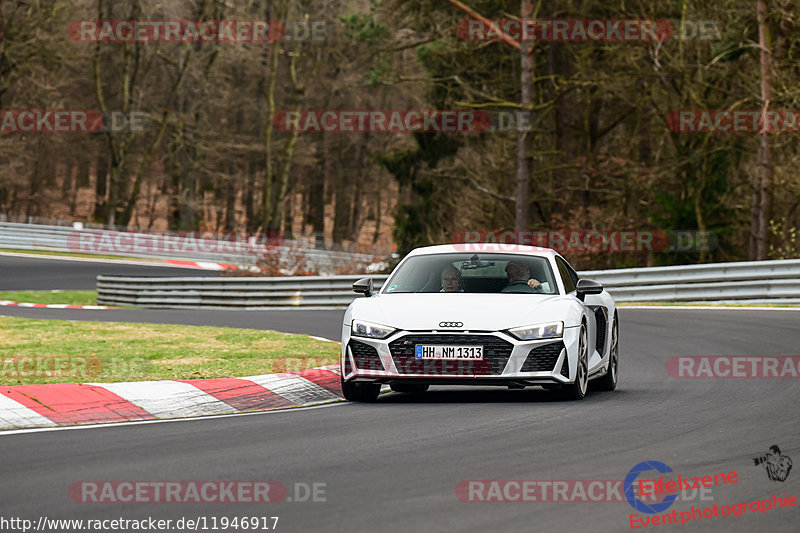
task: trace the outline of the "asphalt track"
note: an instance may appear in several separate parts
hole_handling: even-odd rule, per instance
[[[0,255],[0,291],[19,290],[96,290],[96,276],[103,274],[110,275],[133,276],[137,275],[160,276],[217,276],[219,272],[195,269],[127,264],[57,259],[47,259],[35,256],[27,257]]]
[[[670,378],[665,369],[667,358],[678,355],[800,355],[800,311],[700,310],[622,310],[620,386],[614,393],[590,393],[583,402],[559,402],[543,391],[527,390],[435,388],[421,397],[387,394],[371,405],[339,403],[323,407],[244,416],[22,434],[0,435],[2,458],[1,517],[94,519],[279,516],[277,531],[293,532],[320,531],[626,531],[633,508],[625,502],[463,502],[455,492],[461,480],[620,480],[641,460],[662,461],[685,477],[736,471],[738,483],[712,489],[713,500],[677,501],[670,510],[727,505],[784,494],[800,496],[800,472],[792,471],[785,483],[774,482],[751,460],[774,444],[795,461],[800,457],[800,422],[797,379],[734,379],[694,380]],[[325,483],[325,501],[260,504],[78,504],[67,495],[70,484],[83,480],[269,480],[283,482],[292,498],[294,483]],[[646,530],[711,531],[798,531],[798,506],[674,525],[651,526]],[[289,323],[336,332],[342,312],[252,312],[253,319],[277,330]],[[228,311],[204,314],[203,319],[229,325]],[[84,315],[87,311],[62,311],[59,317]],[[44,316],[43,310],[27,309],[24,316]],[[186,323],[185,311],[174,314],[175,322]]]
[[[177,324],[273,330],[291,333],[309,334],[336,340],[341,338],[341,327],[339,323],[343,315],[343,311],[302,310],[292,311],[197,310],[167,310],[121,309],[99,310],[0,307],[0,316],[87,321],[148,323]]]

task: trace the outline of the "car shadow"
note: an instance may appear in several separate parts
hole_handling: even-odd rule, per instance
[[[431,404],[456,403],[575,403],[569,400],[562,399],[557,391],[548,391],[533,387],[520,390],[511,390],[502,388],[480,387],[465,387],[433,387],[427,392],[419,394],[388,392],[381,394],[376,402],[386,404]],[[613,398],[623,391],[606,392],[589,390],[583,401],[590,401],[595,402]]]

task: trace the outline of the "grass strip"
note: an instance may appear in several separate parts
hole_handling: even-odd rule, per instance
[[[84,291],[52,290],[50,291],[0,291],[0,300],[8,300],[16,302],[20,302],[44,304],[60,304],[83,305],[96,305],[97,295],[97,291]]]
[[[239,377],[279,372],[300,370],[338,363],[340,345],[303,336],[264,330],[180,325],[87,322],[0,317],[0,385],[27,384],[172,380]]]

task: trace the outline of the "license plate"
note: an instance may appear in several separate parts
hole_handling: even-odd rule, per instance
[[[483,359],[483,346],[453,346],[431,345],[416,345],[416,359]]]

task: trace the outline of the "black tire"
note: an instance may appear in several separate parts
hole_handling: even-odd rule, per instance
[[[585,396],[588,386],[588,337],[585,323],[582,323],[579,335],[577,368],[574,382],[569,384],[565,384],[560,392],[561,398],[565,400],[582,400]]]
[[[429,389],[429,385],[425,384],[413,384],[395,383],[391,383],[390,386],[391,390],[395,392],[401,393],[420,394],[425,393]]]
[[[343,377],[340,377],[343,396],[346,400],[354,402],[374,402],[379,396],[381,387],[380,384],[368,383],[346,382]]]
[[[616,389],[618,378],[619,352],[619,336],[618,317],[615,313],[611,336],[611,340],[609,366],[608,370],[605,375],[593,382],[593,388],[602,391],[613,391]]]

